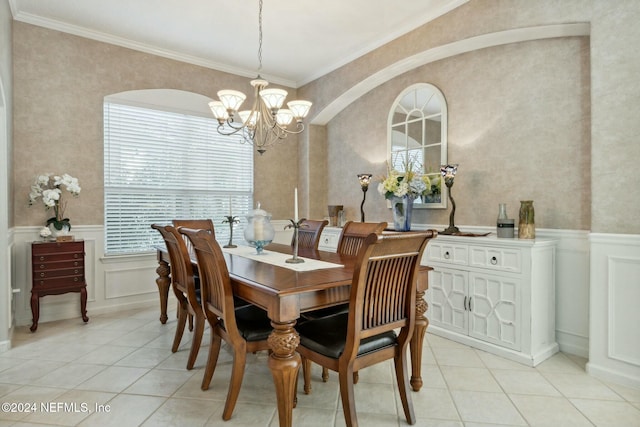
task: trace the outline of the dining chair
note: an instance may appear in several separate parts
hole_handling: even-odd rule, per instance
[[[311,220],[305,219],[298,229],[298,248],[310,248],[317,251],[322,231],[328,223],[328,220]],[[295,245],[295,232],[292,238],[291,245]]]
[[[182,227],[178,231],[191,241],[195,251],[201,282],[202,306],[206,318],[211,328],[211,340],[207,362],[201,386],[202,391],[208,389],[216,368],[222,340],[229,344],[233,351],[233,363],[228,392],[222,418],[227,421],[231,418],[240,390],[244,374],[247,354],[270,349],[267,339],[273,329],[265,310],[251,304],[243,307],[235,307],[229,274],[221,248],[212,235],[201,230],[190,229]]]
[[[173,225],[176,229],[181,226],[194,229],[204,229],[210,232],[215,236],[215,229],[213,223],[211,219],[173,219],[172,222]],[[194,254],[193,249],[190,242],[187,238],[183,236],[188,252],[190,256]],[[193,332],[193,317],[189,312],[188,316],[189,326],[189,330]],[[197,271],[194,271],[196,289],[199,289],[199,281],[197,277]]]
[[[371,223],[373,222],[359,222],[347,221],[344,226],[338,241],[337,249],[337,253],[348,255],[357,255],[365,240],[371,233],[381,234],[383,230],[387,227],[387,222]],[[302,318],[306,320],[311,320],[346,313],[349,309],[349,304],[341,304],[339,305],[313,311],[302,314]],[[329,373],[327,368],[323,367],[322,372],[322,378],[325,383],[328,379]],[[353,381],[357,383],[358,375],[356,371]]]
[[[393,358],[397,384],[406,420],[410,425],[416,422],[409,389],[407,361],[407,351],[414,329],[416,312],[415,307],[418,272],[423,252],[428,242],[436,233],[430,230],[425,232],[401,233],[385,235],[370,234],[363,243],[354,272],[351,286],[348,312],[302,323],[297,329],[300,337],[300,342],[297,350],[302,358],[305,394],[311,393],[310,373],[311,361],[338,372],[341,398],[346,425],[351,427],[358,426],[355,407],[353,375],[356,371]]]
[[[172,288],[178,301],[178,321],[171,352],[177,352],[184,333],[188,314],[193,317],[195,323],[190,352],[186,367],[189,371],[193,368],[201,343],[205,325],[205,318],[200,302],[201,293],[200,286],[195,284],[200,281],[195,275],[185,240],[178,232],[176,228],[170,225],[154,224],[150,227],[159,231],[163,238],[169,254],[170,262]],[[208,230],[203,232],[213,236]]]

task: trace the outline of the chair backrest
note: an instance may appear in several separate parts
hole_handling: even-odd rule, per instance
[[[364,242],[368,235],[372,233],[381,234],[382,232],[387,226],[386,222],[375,223],[347,221],[345,224],[337,245],[337,253],[349,255],[357,255]]]
[[[193,246],[198,264],[200,283],[202,307],[207,318],[214,324],[219,318],[223,321],[225,329],[230,337],[240,338],[235,319],[235,311],[232,288],[225,259],[220,247],[213,235],[205,230],[198,230],[181,227],[178,232],[188,238]]]
[[[175,228],[183,227],[193,229],[203,229],[208,231],[215,236],[215,231],[213,223],[211,219],[175,219],[171,221]],[[194,251],[191,243],[187,237],[183,236],[189,253],[194,255]]]
[[[174,288],[187,295],[189,302],[193,307],[197,307],[199,303],[196,296],[194,277],[194,271],[188,250],[183,237],[178,232],[176,228],[170,225],[162,225],[154,224],[150,227],[159,231],[163,238],[169,254],[170,262],[172,284]]]
[[[328,224],[328,220],[309,220],[305,219],[302,223],[298,230],[298,248],[305,248],[318,249],[321,234],[324,227]],[[292,238],[291,245],[294,246],[295,233]]]
[[[402,342],[407,342],[413,331],[415,320],[415,304],[418,273],[422,256],[428,241],[438,233],[431,230],[421,232],[396,233],[381,235],[372,233],[365,239],[354,272],[351,290],[347,340],[343,357],[355,357],[358,351],[361,339],[401,328]]]

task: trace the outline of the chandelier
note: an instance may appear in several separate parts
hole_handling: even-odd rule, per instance
[[[226,89],[217,92],[219,100],[210,102],[209,106],[214,116],[218,121],[217,131],[223,135],[229,135],[240,134],[246,142],[254,145],[259,153],[263,154],[268,147],[292,134],[300,134],[304,129],[303,118],[307,116],[312,103],[305,100],[294,100],[287,103],[288,108],[282,108],[288,93],[284,90],[275,88],[265,89],[269,83],[259,75],[262,68],[262,12],[263,0],[259,0],[259,20],[258,77],[250,82],[254,89],[254,103],[250,110],[238,111],[241,105],[246,98],[245,94],[239,91]],[[295,128],[290,129],[287,127],[295,120]]]

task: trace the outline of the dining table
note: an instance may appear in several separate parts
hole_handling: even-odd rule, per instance
[[[296,258],[304,261],[299,263],[285,262],[293,257],[292,246],[272,243],[265,247],[261,254],[257,254],[255,248],[247,246],[238,246],[234,248],[223,248],[224,255],[234,295],[266,310],[274,330],[267,340],[271,350],[268,365],[274,379],[280,427],[291,427],[296,390],[297,376],[302,361],[296,350],[300,340],[294,326],[302,313],[349,302],[350,290],[357,256],[304,248],[299,248]],[[432,268],[421,265],[418,279],[416,305],[416,321],[410,347],[412,373],[410,383],[413,390],[417,392],[422,388],[421,365],[423,341],[428,324],[425,314],[428,306],[423,297],[428,287],[428,271]],[[160,297],[161,312],[160,321],[166,324],[168,292],[171,281],[169,256],[165,247],[157,247],[157,284]],[[197,261],[192,257],[193,263],[197,270]]]

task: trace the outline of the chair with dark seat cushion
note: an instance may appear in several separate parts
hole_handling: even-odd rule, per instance
[[[416,312],[415,308],[417,279],[423,252],[428,242],[436,233],[430,230],[426,232],[402,233],[383,235],[372,233],[364,241],[353,276],[349,300],[350,310],[346,313],[304,322],[297,327],[301,342],[297,349],[302,357],[305,394],[311,393],[310,373],[311,361],[338,372],[342,405],[347,427],[358,426],[354,398],[353,375],[356,371],[389,359],[394,359],[396,379],[405,416],[409,425],[416,422],[409,389],[407,361],[407,351],[414,329]]]
[[[172,288],[178,301],[178,321],[171,352],[177,352],[185,329],[188,314],[193,317],[195,324],[189,357],[187,363],[187,369],[192,370],[200,347],[205,325],[205,319],[200,300],[200,288],[195,286],[199,279],[195,277],[189,253],[184,239],[173,226],[154,224],[150,227],[159,231],[163,238],[169,254],[170,262]]]
[[[357,255],[364,242],[368,235],[372,233],[381,234],[383,230],[388,226],[386,222],[375,223],[347,221],[344,226],[337,245],[337,253],[349,255]],[[348,303],[312,311],[302,314],[302,318],[306,320],[318,319],[339,314],[343,314],[347,312],[349,308]],[[328,379],[328,370],[323,367],[322,374],[322,378],[325,383]],[[357,373],[354,381],[357,382]]]
[[[298,248],[309,248],[317,251],[322,231],[328,223],[328,220],[311,220],[305,219],[298,229]],[[295,242],[295,233],[292,237],[291,245],[294,246]]]
[[[233,364],[228,393],[222,417],[226,421],[231,418],[241,386],[246,362],[246,354],[269,349],[267,339],[272,330],[270,321],[265,311],[253,305],[235,308],[230,279],[224,256],[219,245],[212,235],[202,230],[197,230],[180,227],[179,232],[189,238],[195,251],[201,281],[202,307],[206,318],[211,328],[211,341],[208,358],[201,386],[202,390],[207,390],[214,374],[222,340],[228,343],[233,350]]]

